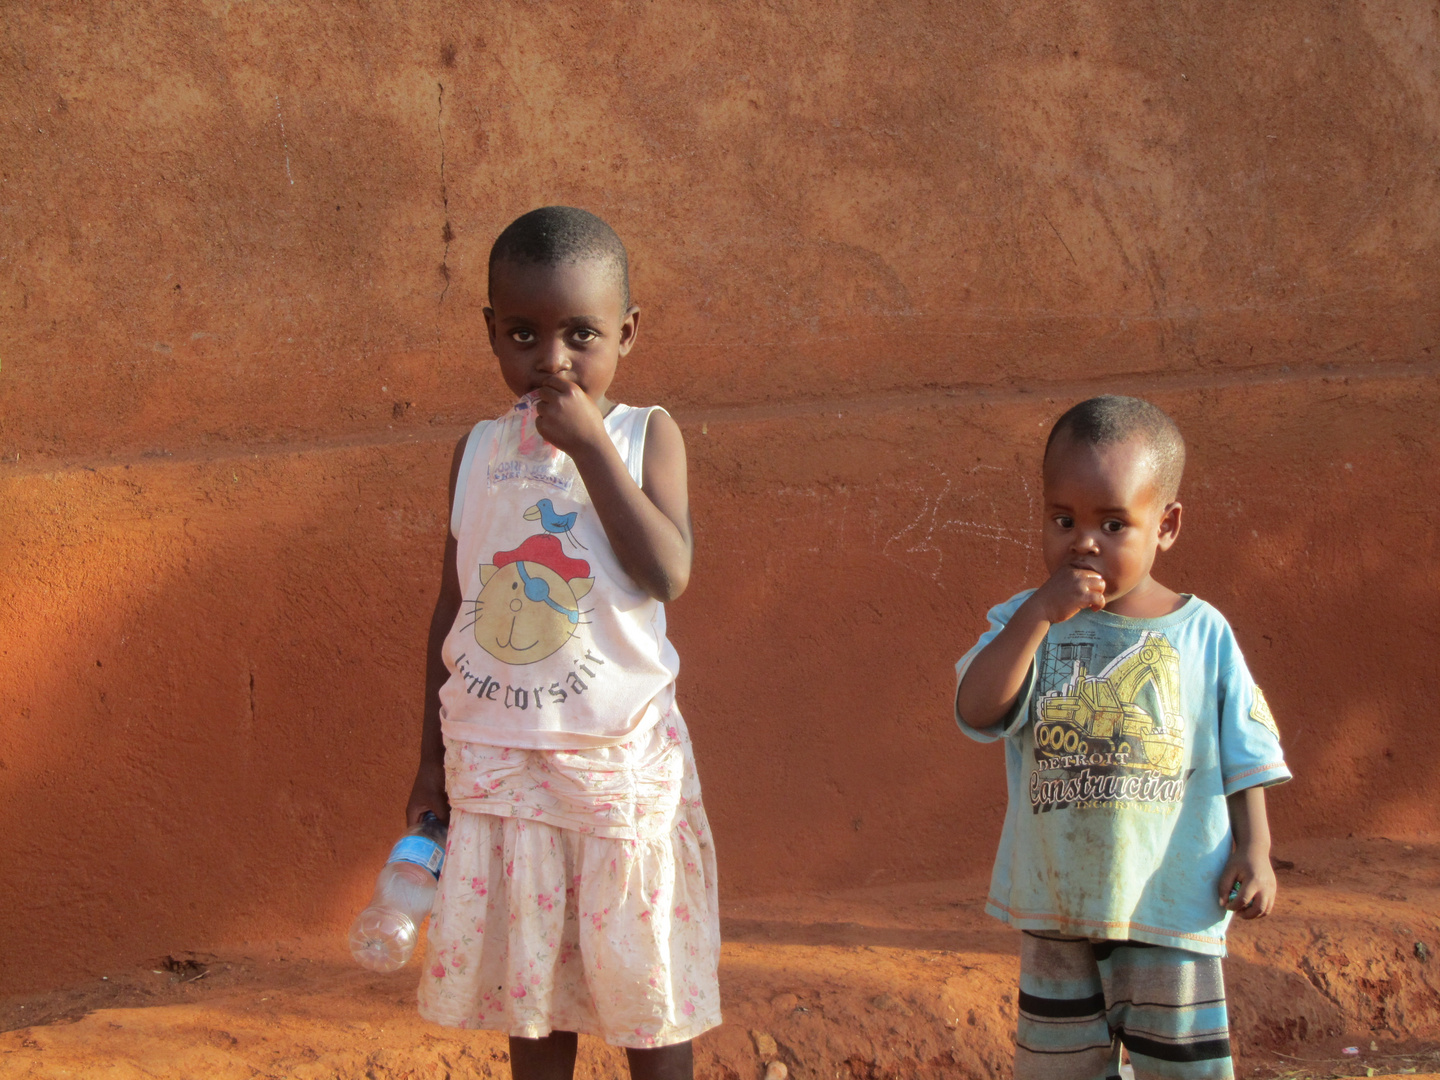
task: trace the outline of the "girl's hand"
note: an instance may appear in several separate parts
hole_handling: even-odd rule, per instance
[[[448,824],[450,811],[445,785],[445,774],[443,761],[433,763],[422,761],[417,773],[406,809],[406,823],[411,826],[418,824],[425,811],[433,812],[442,823]]]
[[[552,445],[574,457],[574,450],[595,446],[608,439],[599,407],[580,386],[559,374],[548,376],[538,389],[536,430]]]
[[[1251,920],[1267,916],[1273,909],[1278,889],[1278,883],[1268,856],[1268,847],[1262,851],[1255,844],[1243,848],[1237,846],[1226,863],[1220,878],[1219,902],[1222,907],[1239,914],[1242,919]]]
[[[1063,623],[1085,608],[1097,611],[1104,609],[1105,580],[1098,572],[1062,564],[1027,602],[1040,617],[1052,624]]]

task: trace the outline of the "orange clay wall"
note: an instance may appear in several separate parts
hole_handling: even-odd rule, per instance
[[[1257,4],[1253,0],[896,2],[261,3],[9,3],[0,40],[0,933],[0,986],[32,988],[173,950],[343,930],[397,832],[416,757],[425,632],[438,583],[449,455],[467,425],[507,404],[482,335],[486,252],[497,231],[523,210],[554,201],[595,209],[629,241],[643,336],[616,383],[621,400],[669,405],[688,439],[697,545],[693,585],[670,614],[727,895],[963,876],[989,864],[1003,812],[1001,753],[966,742],[949,721],[953,663],[983,629],[986,608],[1038,580],[1038,458],[1049,422],[1071,402],[1102,391],[1144,394],[1175,414],[1191,445],[1184,534],[1159,575],[1228,613],[1281,723],[1296,779],[1270,802],[1277,837],[1437,832],[1437,365],[1440,355],[1440,14],[1431,0]]]

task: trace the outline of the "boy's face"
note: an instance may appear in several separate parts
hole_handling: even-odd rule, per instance
[[[1090,570],[1104,578],[1107,609],[1139,587],[1150,585],[1150,573],[1157,551],[1169,549],[1178,534],[1181,508],[1178,502],[1165,503],[1156,486],[1152,452],[1143,438],[1099,447],[1062,433],[1052,445],[1044,466],[1045,520],[1043,530],[1043,553],[1050,574],[1065,565]]]
[[[638,328],[639,308],[625,308],[621,282],[612,265],[598,259],[553,265],[507,262],[497,263],[490,281],[490,306],[484,309],[489,339],[507,385],[518,397],[538,388],[548,377],[557,376],[576,383],[602,410],[619,361],[633,346]]]

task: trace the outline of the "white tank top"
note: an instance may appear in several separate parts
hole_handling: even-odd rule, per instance
[[[583,484],[569,459],[556,451],[563,475],[558,479],[530,476],[505,435],[514,414],[475,425],[464,452],[452,517],[462,608],[443,646],[443,659],[451,674],[440,692],[442,732],[447,739],[530,749],[576,749],[618,744],[640,734],[671,707],[680,660],[667,638],[664,606],[644,592],[620,566]],[[644,443],[651,410],[616,404],[603,423],[635,483],[642,484]]]

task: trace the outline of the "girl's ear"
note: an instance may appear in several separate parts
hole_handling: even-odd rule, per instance
[[[640,307],[632,305],[625,314],[620,330],[618,353],[621,357],[626,356],[633,346],[638,335],[638,325],[640,317]]]
[[[1166,506],[1159,524],[1158,547],[1160,551],[1166,551],[1174,544],[1180,531],[1182,515],[1182,505],[1178,501],[1170,503]]]
[[[493,351],[496,343],[496,333],[495,314],[493,308],[487,306],[482,309],[487,328],[488,339]]]

